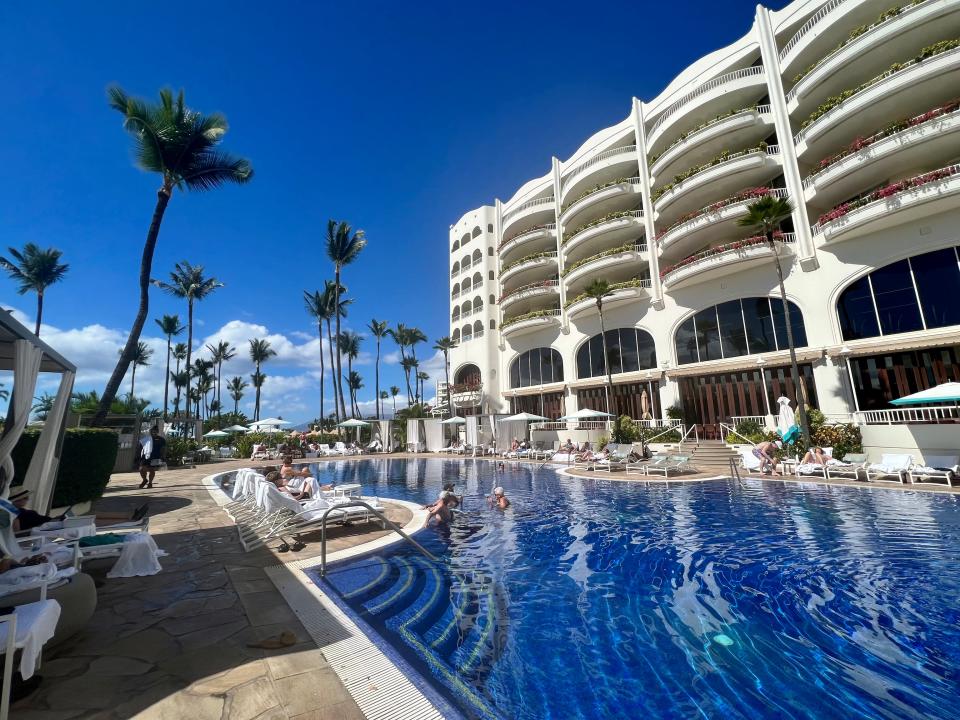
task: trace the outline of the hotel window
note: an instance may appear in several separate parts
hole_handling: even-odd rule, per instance
[[[476,237],[480,235],[482,231],[481,230],[479,226],[475,226],[473,230],[472,231],[472,237]]]
[[[838,301],[837,309],[842,335],[845,341],[930,329],[960,324],[960,304],[956,299],[955,289],[960,283],[960,259],[956,246],[915,256],[886,265],[855,281],[842,292]]]
[[[493,225],[494,224],[488,224],[487,228],[487,232],[492,234],[494,232]]]
[[[675,334],[675,348],[679,365],[788,349],[785,315],[782,300],[776,298],[754,297],[730,301],[699,311],[681,324]],[[802,314],[796,304],[790,303],[791,325],[795,347],[805,346],[807,341]]]
[[[617,374],[655,368],[657,364],[655,346],[652,336],[644,330],[633,328],[621,328],[607,331],[606,336],[607,353],[611,374]],[[602,336],[598,334],[582,344],[577,352],[577,378],[605,376]]]
[[[551,348],[536,348],[520,354],[512,362],[510,368],[510,388],[516,388],[527,387],[533,385],[547,384],[563,381],[562,359],[558,352]]]

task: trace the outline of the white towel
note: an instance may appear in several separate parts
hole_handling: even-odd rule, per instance
[[[64,522],[60,521],[51,521],[32,529],[31,530],[31,536],[35,537],[56,538],[61,538],[69,541],[95,535],[97,530],[95,524],[92,519],[89,524],[69,527],[64,527]]]
[[[6,595],[23,591],[54,581],[57,575],[57,566],[53,563],[48,562],[39,564],[14,568],[0,575],[0,597]]]
[[[34,673],[43,645],[53,637],[61,612],[61,607],[57,601],[48,599],[22,605],[15,608],[17,623],[15,638],[15,647],[22,650],[20,666],[20,674],[24,680],[30,679]],[[5,648],[9,630],[9,623],[1,623],[0,628],[0,649]]]
[[[121,553],[117,561],[107,575],[110,578],[141,576],[157,574],[162,569],[157,559],[160,553],[156,544],[149,533],[141,532],[128,535],[125,539]]]

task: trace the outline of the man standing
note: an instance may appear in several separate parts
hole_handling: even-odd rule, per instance
[[[163,464],[166,450],[166,440],[160,435],[157,426],[152,426],[149,435],[142,443],[139,472],[142,480],[140,488],[148,487],[152,489],[157,468]]]

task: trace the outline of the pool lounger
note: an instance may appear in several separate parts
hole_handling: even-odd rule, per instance
[[[827,464],[826,469],[827,479],[849,479],[858,480],[860,476],[861,471],[866,472],[867,458],[866,454],[847,454],[843,459],[841,465],[835,465]]]
[[[952,456],[929,456],[924,458],[924,463],[912,465],[909,470],[907,475],[911,484],[918,482],[924,483],[933,480],[945,480],[948,486],[953,486],[953,480],[960,475],[960,456],[954,455]]]
[[[866,466],[865,471],[868,481],[872,481],[878,479],[895,479],[899,482],[904,482],[905,477],[909,470],[914,464],[912,455],[906,454],[897,454],[887,453],[882,455],[880,463],[873,463]]]
[[[670,471],[676,471],[677,473],[688,472],[695,472],[696,470],[689,464],[690,456],[680,455],[672,455],[661,461],[648,463],[645,469],[647,475],[654,473],[663,473],[664,477],[669,477]]]

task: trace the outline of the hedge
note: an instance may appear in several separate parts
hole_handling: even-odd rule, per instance
[[[55,489],[51,507],[61,507],[92,500],[101,497],[113,470],[118,450],[117,434],[111,430],[88,428],[70,428],[65,433]],[[40,435],[39,431],[27,430],[23,434],[12,452],[15,470],[13,485],[18,485],[24,482],[27,469]]]

